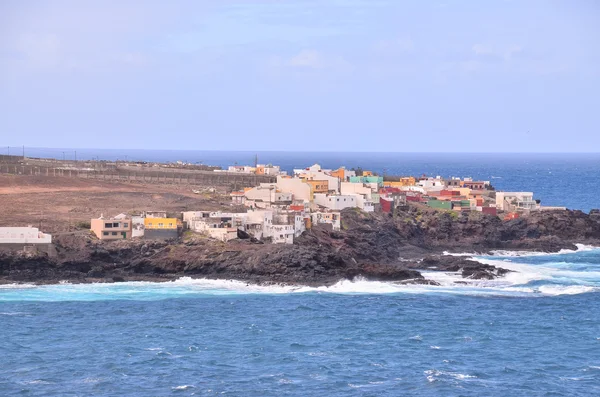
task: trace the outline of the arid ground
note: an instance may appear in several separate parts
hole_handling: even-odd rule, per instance
[[[163,210],[174,215],[182,211],[191,210],[213,210],[229,208],[230,201],[223,188],[214,192],[195,194],[192,190],[203,189],[199,186],[113,182],[63,177],[30,176],[0,175],[0,226],[41,226],[42,231],[51,233],[66,232],[80,229],[82,224],[102,215],[108,217],[123,213],[138,213],[144,210]]]

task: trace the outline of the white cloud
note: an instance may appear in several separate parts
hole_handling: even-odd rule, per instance
[[[523,51],[523,48],[521,46],[517,45],[511,45],[504,53],[504,58],[506,61],[510,61],[515,53],[516,54],[517,54]]]
[[[493,51],[491,47],[483,44],[474,44],[472,48],[473,51],[478,55],[484,55],[493,54]]]
[[[352,70],[352,66],[344,57],[337,55],[328,55],[313,49],[306,49],[285,61],[285,65],[293,68],[304,69],[321,69],[334,70],[337,72],[347,72]]]
[[[292,57],[289,61],[289,65],[293,67],[308,68],[318,69],[324,67],[324,61],[321,55],[315,50],[303,50],[298,54]]]
[[[147,59],[145,55],[141,53],[137,52],[132,52],[124,54],[122,58],[123,62],[129,65],[139,66],[143,65],[147,63]]]
[[[376,43],[374,47],[377,52],[385,53],[402,52],[408,52],[414,50],[414,42],[408,37],[401,37],[391,40],[383,40]]]
[[[58,37],[53,34],[25,34],[18,37],[15,44],[16,51],[21,54],[33,65],[39,67],[49,67],[57,65],[60,61],[61,55],[61,43]]]

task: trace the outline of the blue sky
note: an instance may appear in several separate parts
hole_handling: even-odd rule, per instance
[[[405,1],[401,0],[265,0],[163,1],[145,0],[67,1],[3,0],[0,4],[0,145],[51,147],[230,150],[272,150],[466,152],[599,151],[600,134],[600,2],[592,0]]]

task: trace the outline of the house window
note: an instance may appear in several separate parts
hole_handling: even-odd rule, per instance
[[[105,228],[112,228],[112,223],[105,223]]]
[[[103,232],[104,237],[105,236],[108,236],[109,234],[109,232],[105,232],[107,231]]]
[[[128,223],[124,223],[123,226],[123,227],[127,228],[128,227]]]
[[[158,226],[159,227],[163,227],[163,223],[159,223]]]
[[[119,223],[113,223],[113,227],[116,228],[120,227],[119,226]]]
[[[151,223],[152,222],[148,223],[148,227],[152,227],[154,225]]]
[[[112,232],[112,235],[115,236],[117,235],[117,232]]]
[[[174,225],[171,223],[169,223],[169,227],[172,227]]]

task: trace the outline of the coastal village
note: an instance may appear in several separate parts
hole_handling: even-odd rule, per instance
[[[105,241],[136,239],[160,240],[175,239],[185,234],[202,236],[224,242],[236,239],[250,239],[260,242],[276,244],[291,244],[307,230],[318,224],[325,225],[335,231],[343,229],[343,209],[353,209],[367,213],[378,212],[387,213],[393,216],[396,210],[406,208],[410,205],[422,206],[456,215],[463,212],[477,212],[491,216],[498,216],[505,220],[512,220],[532,211],[565,210],[561,207],[542,207],[532,192],[510,192],[496,191],[490,182],[456,177],[449,178],[421,176],[382,176],[370,170],[340,168],[336,169],[325,169],[317,164],[287,172],[275,165],[265,164],[256,164],[252,166],[230,166],[227,170],[216,169],[211,172],[230,175],[269,176],[275,181],[236,189],[230,192],[229,210],[214,211],[200,208],[175,214],[160,210],[150,209],[138,213],[98,214],[98,218],[90,219],[89,229],[97,239]],[[4,248],[9,246],[33,249],[51,244],[52,236],[34,227],[0,227],[0,243]]]

